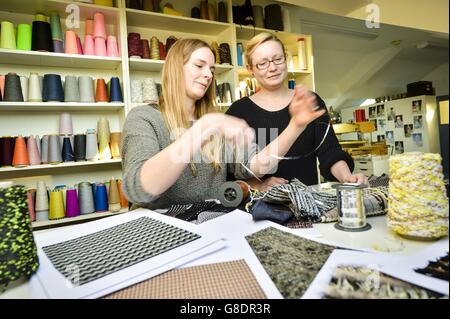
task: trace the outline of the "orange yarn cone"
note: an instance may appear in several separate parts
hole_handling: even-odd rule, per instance
[[[27,149],[24,137],[23,138],[20,134],[16,139],[13,158],[12,164],[16,167],[24,167],[29,165],[30,163]]]
[[[118,180],[117,183],[120,199],[120,204],[121,208],[128,208],[129,204],[129,203],[123,191],[123,189],[122,180]]]
[[[109,102],[109,95],[108,93],[106,84],[104,79],[98,79],[97,82],[96,95],[96,99],[95,97],[96,102]]]

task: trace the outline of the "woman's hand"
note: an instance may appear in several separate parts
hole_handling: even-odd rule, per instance
[[[356,173],[358,174],[352,174],[344,177],[342,181],[344,183],[353,183],[364,184],[369,185],[367,177],[361,173]]]
[[[310,92],[303,86],[300,85],[295,87],[294,96],[289,106],[289,110],[291,117],[291,123],[298,127],[306,127],[310,123],[316,119],[324,114],[326,110],[316,110],[316,100],[315,95]]]
[[[251,187],[263,192],[269,191],[274,185],[284,184],[288,184],[288,180],[278,177],[270,177],[262,181],[259,181],[255,179],[246,180]]]
[[[195,136],[200,137],[202,145],[210,140],[210,138],[214,135],[224,136],[225,139],[230,142],[237,145],[246,145],[252,142],[255,137],[254,131],[248,125],[246,121],[233,116],[228,115],[221,113],[210,113],[203,116],[194,124],[193,129]]]

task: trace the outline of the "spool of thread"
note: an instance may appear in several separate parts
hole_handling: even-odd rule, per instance
[[[298,41],[298,53],[299,63],[298,61],[299,68],[300,70],[304,70],[308,69],[307,61],[306,46],[306,42],[304,38],[299,38]]]
[[[217,64],[221,64],[220,56],[220,52],[219,48],[218,43],[214,41],[214,42],[211,43],[211,47],[215,57],[215,63]]]
[[[92,35],[85,35],[84,44],[84,55],[95,55],[95,47],[94,40]]]
[[[287,32],[291,32],[291,28],[290,17],[289,10],[284,8],[282,8],[282,12],[283,26],[283,31]]]
[[[79,102],[80,100],[80,94],[79,89],[78,78],[75,76],[71,75],[67,75],[65,78],[64,89],[64,98],[65,102]]]
[[[335,225],[335,228],[345,231],[354,232],[358,232],[371,229],[370,224],[366,223],[366,215],[364,203],[364,189],[368,186],[364,184],[355,185],[353,184],[336,184],[332,186],[336,190],[337,196],[338,221]]]
[[[108,201],[108,208],[110,212],[117,212],[121,210],[120,198],[118,188],[118,186],[116,181],[113,177],[113,179],[111,179],[109,184]]]
[[[224,22],[224,23],[228,22],[227,15],[226,5],[224,1],[220,1],[218,4],[218,21],[220,22]]]
[[[54,191],[61,191],[63,194],[63,202],[65,208],[66,205],[66,195],[67,189],[66,185],[56,185],[54,189]]]
[[[95,189],[95,194],[94,198],[95,206],[95,211],[98,212],[103,212],[108,211],[108,203],[107,190],[105,184],[101,183],[97,183]]]
[[[112,57],[119,57],[119,53],[118,48],[117,39],[115,36],[109,35],[107,39],[107,56]]]
[[[94,15],[94,39],[101,38],[104,40],[108,39],[107,38],[107,36],[105,26],[105,22],[103,13],[99,12],[96,12]]]
[[[200,19],[201,17],[201,13],[200,8],[196,7],[193,7],[191,10],[191,18],[193,18]]]
[[[78,200],[77,191],[74,189],[68,189],[66,193],[66,211],[65,216],[69,218],[79,216],[80,214],[80,210]]]
[[[113,158],[116,159],[120,158],[121,156],[121,142],[122,136],[121,132],[113,132],[110,137],[111,141],[110,143],[111,147],[111,153]]]
[[[38,74],[36,73],[31,73],[28,80],[29,81],[28,86],[28,101],[31,102],[42,102],[42,93]]]
[[[52,220],[60,219],[65,217],[64,201],[63,196],[63,191],[59,190],[55,190],[57,191],[51,191],[50,194],[50,200],[49,219]]]
[[[143,0],[142,3],[142,7],[144,11],[154,12],[155,10],[153,4],[153,0]]]
[[[165,44],[166,52],[166,57],[170,49],[177,40],[178,39],[174,36],[169,36],[166,40],[166,46]]]
[[[98,152],[97,135],[95,130],[87,130],[86,135],[86,160],[91,161],[96,161],[98,158]]]
[[[86,135],[84,134],[76,134],[74,138],[74,155],[75,161],[85,161],[86,159]]]
[[[28,190],[27,193],[27,206],[28,208],[30,221],[32,221],[32,222],[36,220],[36,215],[34,205],[33,194],[31,190]]]
[[[96,96],[95,101],[98,102],[109,102],[108,92],[107,89],[106,84],[104,79],[97,79]]]
[[[128,7],[132,9],[138,10],[142,10],[142,8],[141,1],[139,0],[129,0],[129,5]]]
[[[27,50],[27,51],[31,50],[32,34],[32,30],[31,25],[27,24],[18,24],[17,29],[17,41],[16,46],[18,50]]]
[[[219,47],[220,56],[220,60],[222,64],[232,65],[231,64],[231,55],[230,48],[228,43],[221,43]]]
[[[34,15],[36,16],[35,17],[34,21],[48,22],[48,19],[46,15],[42,13],[38,13]]]
[[[78,80],[79,82],[80,98],[80,102],[84,102],[89,103],[95,102],[95,96],[94,83],[92,77],[88,76],[79,76]]]
[[[49,200],[47,190],[47,188],[44,181],[38,181],[37,184],[36,192],[35,207],[36,217],[36,221],[43,221],[48,220],[49,208]]]
[[[106,140],[109,144],[110,138],[110,127],[109,122],[105,117],[101,117],[97,122],[97,128],[98,138],[100,139],[101,136],[105,136],[106,138]]]
[[[44,76],[42,97],[44,102],[53,101],[63,102],[64,100],[64,93],[61,78],[61,76],[57,74],[45,74]]]
[[[264,11],[265,9],[265,28],[275,30],[283,31],[283,18],[282,13],[281,6],[277,4],[270,4],[266,6],[265,5]]]
[[[119,193],[120,198],[120,202],[121,208],[127,208],[129,207],[129,203],[124,193],[123,189],[123,185],[122,180],[118,180],[117,182]]]
[[[143,80],[142,95],[143,102],[147,103],[148,104],[157,104],[159,99],[158,98],[158,94],[156,84],[154,80],[150,78],[147,78]]]
[[[1,140],[0,144],[1,148],[0,149],[0,153],[2,154],[1,158],[1,162],[0,165],[3,167],[8,166],[12,166],[13,159],[15,146],[15,138],[13,137],[3,137]]]
[[[50,24],[46,22],[42,21],[33,21],[32,26],[32,50],[34,51],[53,52],[53,42],[52,40]]]
[[[83,55],[83,48],[81,43],[81,39],[77,36],[76,36],[77,52],[79,55]]]
[[[243,201],[247,199],[250,193],[250,186],[246,182],[242,181],[235,181],[233,182],[226,182],[222,184],[219,188],[218,193],[218,198],[222,205],[226,207],[238,207]]]
[[[100,135],[99,138],[99,149],[98,158],[101,160],[108,160],[112,158],[112,156],[109,143],[107,137],[104,135]]]
[[[41,153],[41,141],[39,135],[35,135],[35,141],[36,139],[37,148],[40,155]]]
[[[112,77],[110,83],[110,88],[109,101],[112,102],[123,102],[123,97],[121,88],[120,81],[118,77]]]
[[[72,149],[70,137],[66,136],[65,136],[63,140],[62,155],[62,161],[65,162],[70,162],[74,161],[74,158],[73,149]]]
[[[92,19],[86,19],[85,24],[85,36],[88,35],[90,35],[92,38],[93,40],[94,32],[94,20]]]
[[[100,37],[95,37],[94,40],[94,52],[96,56],[107,56],[106,41],[104,38]]]
[[[23,101],[26,102],[28,101],[28,77],[24,76],[21,76],[20,79],[21,89],[23,97]]]
[[[140,35],[139,33],[133,33],[133,32],[128,34],[128,39],[127,37],[128,45],[128,53],[129,57],[140,58],[144,57],[143,56],[143,47]]]
[[[4,91],[5,77],[4,75],[0,75],[0,101],[2,101],[4,95]]]
[[[16,138],[14,152],[12,163],[13,167],[24,167],[29,165],[30,163],[28,155],[27,147],[26,146],[25,139],[20,135]]]
[[[94,4],[104,6],[111,7],[115,6],[113,4],[113,0],[94,0]]]
[[[1,23],[0,38],[0,48],[7,49],[16,49],[16,42],[15,29],[14,24],[8,21],[2,21]]]
[[[95,212],[95,207],[93,194],[92,185],[88,182],[83,182],[78,184],[78,201],[81,215],[90,214]]]
[[[142,55],[142,58],[146,59],[150,59],[151,58],[150,51],[149,41],[147,39],[143,39],[141,40],[142,44],[143,51]]]
[[[262,28],[264,28],[264,18],[263,7],[259,5],[255,5],[251,8],[253,9],[253,13],[255,25],[255,27]]]
[[[35,273],[39,266],[39,260],[37,254],[37,249],[34,241],[27,203],[27,191],[24,186],[10,186],[4,187],[0,185],[0,208],[1,216],[0,220],[1,240],[0,282],[4,288],[11,282],[15,281],[23,277],[30,278],[33,273]]]
[[[52,134],[53,135],[48,135],[48,160],[49,164],[58,164],[62,162],[62,155],[60,143],[58,135]]]
[[[48,139],[48,135],[44,135],[42,138],[41,143],[41,163],[43,164],[47,164],[48,162],[48,152],[49,146]]]
[[[142,80],[131,80],[131,98],[133,103],[142,103],[143,101],[143,84]]]
[[[448,235],[448,222],[449,214],[447,197],[442,166],[442,159],[439,154],[413,152],[390,156],[389,161],[389,189],[388,224],[394,232],[411,239],[416,239],[427,240],[440,238]]]
[[[64,42],[61,40],[52,40],[53,44],[53,48],[55,53],[64,53],[65,51],[64,46]]]
[[[36,140],[34,136],[30,136],[28,139],[27,148],[30,165],[38,165],[41,163],[41,159],[40,154],[38,149]]]
[[[16,73],[10,72],[5,77],[4,92],[3,101],[12,102],[22,102],[24,101],[22,91],[20,78]]]
[[[208,20],[215,21],[216,21],[216,13],[215,8],[212,3],[208,3]]]
[[[201,2],[200,0],[200,18],[206,20],[208,20],[208,2],[206,0],[202,0]]]
[[[150,55],[151,59],[158,60],[160,59],[159,42],[158,38],[155,36],[153,36],[150,41]]]
[[[52,12],[50,15],[50,26],[52,38],[53,40],[57,40],[62,41],[63,39],[63,35],[60,20],[59,14],[56,12]]]

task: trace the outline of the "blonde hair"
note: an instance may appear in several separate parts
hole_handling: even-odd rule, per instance
[[[247,42],[246,48],[246,52],[245,57],[248,65],[252,67],[252,63],[251,56],[257,47],[263,43],[267,42],[268,41],[274,41],[278,42],[281,46],[284,54],[286,54],[285,46],[284,45],[278,37],[270,33],[266,32],[263,32],[255,36]]]
[[[183,70],[183,66],[189,61],[192,53],[196,50],[204,47],[209,48],[214,56],[214,53],[209,45],[204,41],[197,39],[178,39],[170,49],[167,55],[162,71],[162,93],[160,101],[160,109],[169,131],[174,133],[177,140],[182,134],[184,129],[188,129],[190,126],[189,115],[185,103],[185,94],[186,90]],[[201,99],[195,101],[195,106],[194,117],[197,119],[208,113],[216,112],[216,100],[214,74],[212,81],[205,94]],[[209,142],[202,147],[202,155],[207,157],[216,171],[220,171],[220,153],[222,149],[222,144],[221,139],[217,137],[213,137]]]

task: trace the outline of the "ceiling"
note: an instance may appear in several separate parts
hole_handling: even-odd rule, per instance
[[[365,25],[365,21],[329,14],[321,13],[313,10],[302,8],[300,14],[301,33],[312,35],[313,43],[316,91],[328,104],[338,109],[359,104],[369,98],[406,92],[406,84],[412,82],[419,81],[438,68],[448,63],[449,38],[447,33],[439,33],[390,25],[381,24],[379,29],[368,29]],[[401,40],[395,44],[391,42]],[[362,1],[353,1],[358,3]]]

